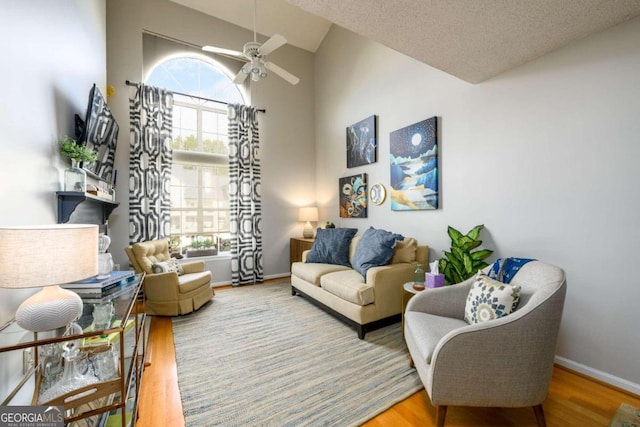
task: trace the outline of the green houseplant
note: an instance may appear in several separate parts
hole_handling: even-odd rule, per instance
[[[209,238],[205,239],[199,237],[192,240],[190,247],[187,251],[187,257],[210,256],[217,255],[218,249],[217,251],[216,245],[214,239]]]
[[[60,151],[62,155],[71,159],[72,165],[64,171],[64,191],[85,192],[86,186],[86,172],[80,166],[80,162],[92,162],[98,159],[96,153],[86,147],[70,137],[65,135],[60,139]]]
[[[445,285],[450,285],[459,283],[473,276],[479,270],[489,265],[484,260],[494,252],[488,249],[483,249],[472,252],[483,243],[479,238],[480,233],[485,225],[477,225],[465,235],[449,225],[447,232],[451,239],[451,252],[444,251],[445,258],[440,259],[438,264],[439,272],[445,276]]]
[[[80,162],[92,162],[97,160],[97,156],[95,152],[89,149],[84,145],[79,143],[75,140],[66,135],[61,138],[60,143],[60,150],[62,155],[69,158],[73,161]]]

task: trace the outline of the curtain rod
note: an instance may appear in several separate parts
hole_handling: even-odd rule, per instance
[[[214,100],[216,99],[207,98],[189,94],[174,91],[170,91],[175,94],[189,97],[206,101],[214,102],[226,105],[229,105],[229,103],[224,101]],[[125,80],[126,85],[131,86],[136,86],[136,87],[140,85],[140,83],[132,82],[128,80]],[[266,113],[266,109],[256,109],[257,113],[258,112]]]

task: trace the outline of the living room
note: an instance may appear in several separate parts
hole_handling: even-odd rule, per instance
[[[631,263],[631,244],[639,233],[633,212],[640,204],[636,187],[640,174],[634,164],[638,154],[640,87],[636,82],[640,71],[640,17],[591,35],[478,84],[468,83],[333,24],[316,53],[288,45],[273,53],[273,60],[301,78],[297,86],[271,77],[251,87],[251,104],[267,110],[260,124],[262,175],[264,262],[265,278],[287,277],[289,273],[289,238],[302,235],[297,216],[299,206],[316,204],[320,210],[318,226],[329,220],[338,226],[358,228],[360,233],[370,226],[412,236],[430,247],[430,260],[439,259],[450,244],[446,231],[449,225],[465,230],[484,223],[483,244],[495,251],[494,256],[531,257],[560,266],[566,271],[568,288],[556,354],[557,364],[636,394],[640,394],[640,371],[637,360],[640,288],[625,273]],[[108,102],[121,127],[115,166],[125,178],[128,167],[128,81],[144,81],[143,31],[198,45],[214,44],[236,49],[253,36],[251,31],[166,0],[101,0],[81,2],[65,1],[10,2],[0,17],[4,66],[0,70],[5,86],[0,94],[3,166],[0,222],[4,225],[53,224],[57,222],[55,191],[59,190],[65,164],[56,147],[60,136],[73,133],[73,115],[85,109],[88,90],[94,82],[102,89],[113,84],[115,93]],[[379,161],[359,170],[368,173],[369,182],[389,185],[389,132],[437,115],[441,130],[441,209],[431,211],[392,212],[387,203],[369,208],[368,219],[342,219],[338,212],[338,178],[351,174],[345,163],[345,127],[373,114],[378,115]],[[129,242],[127,179],[122,178],[115,197],[120,204],[110,218],[111,251],[116,264],[129,264],[123,249]],[[27,294],[0,288],[0,317],[4,323]],[[211,261],[214,285],[230,283],[229,259]]]

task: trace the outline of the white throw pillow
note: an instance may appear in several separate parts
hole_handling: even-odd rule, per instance
[[[496,319],[503,317],[515,311],[519,300],[521,287],[507,284],[494,280],[483,274],[478,274],[471,288],[468,295],[465,308],[465,321],[470,324],[474,324]]]
[[[155,274],[167,272],[176,272],[179,276],[184,274],[184,270],[181,264],[174,258],[173,258],[165,262],[160,262],[152,264],[152,270]]]

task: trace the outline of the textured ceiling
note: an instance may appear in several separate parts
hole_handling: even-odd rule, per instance
[[[278,32],[286,37],[290,44],[315,52],[332,23],[387,46],[431,66],[472,83],[479,83],[541,56],[573,41],[615,25],[640,15],[640,0],[287,0],[257,0],[257,31],[268,37]],[[253,0],[171,0],[249,29],[253,29]]]
[[[290,4],[285,0],[256,0],[256,29],[258,33],[269,37],[276,33],[284,36],[291,45],[313,52],[317,50],[332,23]],[[253,30],[254,8],[254,0],[171,0],[171,1],[213,16],[247,29]]]

